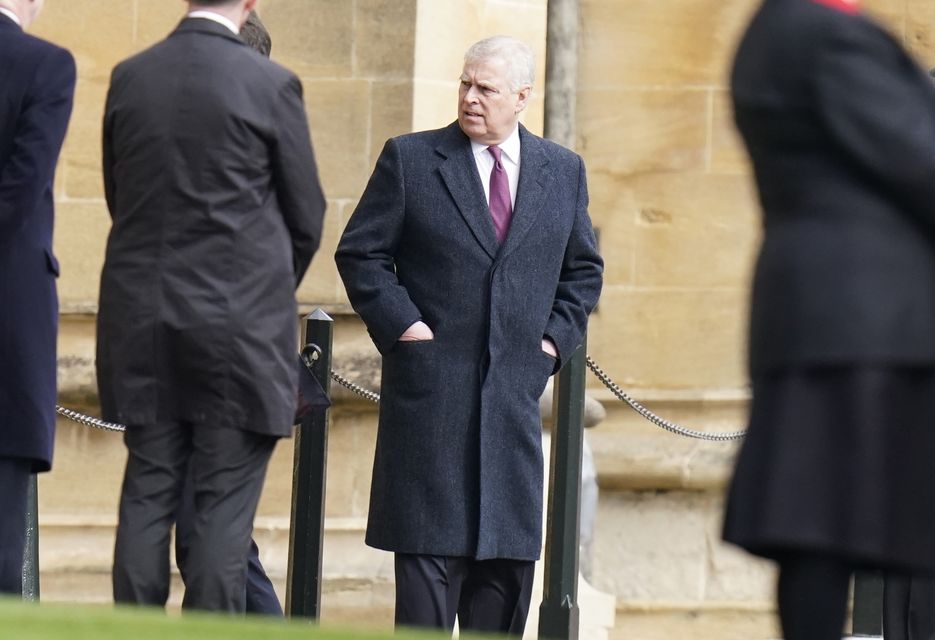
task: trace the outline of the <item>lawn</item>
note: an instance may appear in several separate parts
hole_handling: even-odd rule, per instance
[[[39,605],[26,603],[16,600],[0,599],[0,639],[8,640],[211,640],[216,638],[226,640],[284,640],[301,638],[305,640],[345,640],[353,638],[374,639],[387,638],[425,640],[437,640],[448,637],[415,632],[398,634],[320,628],[307,622],[279,621],[256,617],[243,618],[202,614],[166,614],[159,611],[79,605]]]

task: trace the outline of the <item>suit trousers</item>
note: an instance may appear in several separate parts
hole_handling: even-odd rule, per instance
[[[438,628],[453,632],[456,615],[460,631],[486,632],[522,636],[529,610],[535,566],[535,562],[504,559],[478,560],[461,557],[405,554],[397,553],[395,557],[396,599],[395,626]]]
[[[152,425],[130,425],[125,435],[128,457],[120,503],[113,573],[114,598],[116,602],[164,606],[169,594],[169,553],[170,531],[178,511],[188,468],[191,463],[195,510],[186,566],[186,580],[182,608],[240,613],[245,611],[245,582],[247,558],[256,509],[276,437],[242,430],[168,422]]]
[[[30,460],[18,458],[0,458],[0,567],[0,594],[22,594],[23,566],[26,526],[27,495],[32,464]]]
[[[904,573],[886,572],[884,582],[884,602],[883,613],[884,635],[887,640],[935,640],[935,578],[931,574],[921,575],[912,575]]]
[[[246,613],[276,616],[283,617],[283,610],[272,584],[259,558],[259,551],[255,541],[251,539],[247,558],[245,598],[245,609]],[[193,471],[190,466],[182,494],[181,505],[176,517],[175,536],[175,550],[176,562],[184,584],[188,582],[188,560],[195,531],[197,516],[192,480]]]

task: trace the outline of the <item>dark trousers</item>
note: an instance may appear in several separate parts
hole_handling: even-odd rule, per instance
[[[395,558],[396,590],[396,626],[437,628],[452,632],[457,615],[460,631],[503,633],[522,637],[530,604],[534,572],[534,562],[500,559],[478,561],[470,558],[458,557],[402,554],[396,553]]]
[[[845,620],[850,579],[855,567],[849,562],[831,555],[805,552],[790,552],[779,559],[779,575],[777,595],[784,640],[838,640],[842,637]]]
[[[255,541],[251,539],[247,558],[245,600],[245,609],[247,613],[276,616],[283,616],[283,610],[270,580],[259,558],[259,551]],[[187,561],[195,532],[194,527],[197,513],[191,476],[192,471],[190,466],[182,494],[181,505],[176,518],[175,541],[176,560],[183,582],[187,583]]]
[[[18,458],[0,458],[0,594],[22,594],[22,585],[26,524],[27,497],[32,461]]]
[[[113,574],[115,602],[164,606],[169,594],[169,553],[170,531],[179,508],[186,475],[191,464],[195,511],[191,525],[193,530],[186,560],[186,585],[183,608],[244,613],[246,565],[255,512],[276,438],[242,430],[188,425],[183,423],[163,423],[154,425],[130,425],[124,438],[128,451],[128,460],[121,495]]]
[[[907,574],[887,572],[885,576],[884,585],[884,637],[888,640],[935,640],[935,576],[914,576]]]

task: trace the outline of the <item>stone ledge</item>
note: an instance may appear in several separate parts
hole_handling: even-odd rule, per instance
[[[781,638],[777,617],[773,611],[763,610],[701,608],[646,610],[632,610],[618,607],[614,628],[611,632],[610,640],[670,640],[674,638],[691,638],[695,640],[741,640]]]
[[[90,514],[86,515],[42,513],[40,517],[40,567],[43,574],[86,572],[108,572],[112,562],[116,521],[115,515]],[[323,573],[329,580],[389,580],[392,576],[392,555],[364,546],[365,518],[325,518],[325,553]],[[254,535],[261,552],[261,558],[271,577],[285,579],[288,560],[289,517],[258,517],[255,522]]]
[[[651,423],[618,399],[603,402],[608,418],[595,428],[587,431],[586,436],[593,452],[601,489],[610,491],[663,490],[721,491],[730,475],[739,441],[704,441],[671,433]],[[665,419],[690,429],[711,433],[740,431],[744,429],[748,401],[744,393],[727,391],[714,394],[677,391],[658,392],[637,398],[650,410]],[[603,395],[596,391],[595,396],[602,399]]]

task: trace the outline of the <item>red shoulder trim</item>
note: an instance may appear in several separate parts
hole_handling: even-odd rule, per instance
[[[860,9],[860,4],[859,0],[813,0],[811,1],[851,15],[855,15],[859,13]]]

